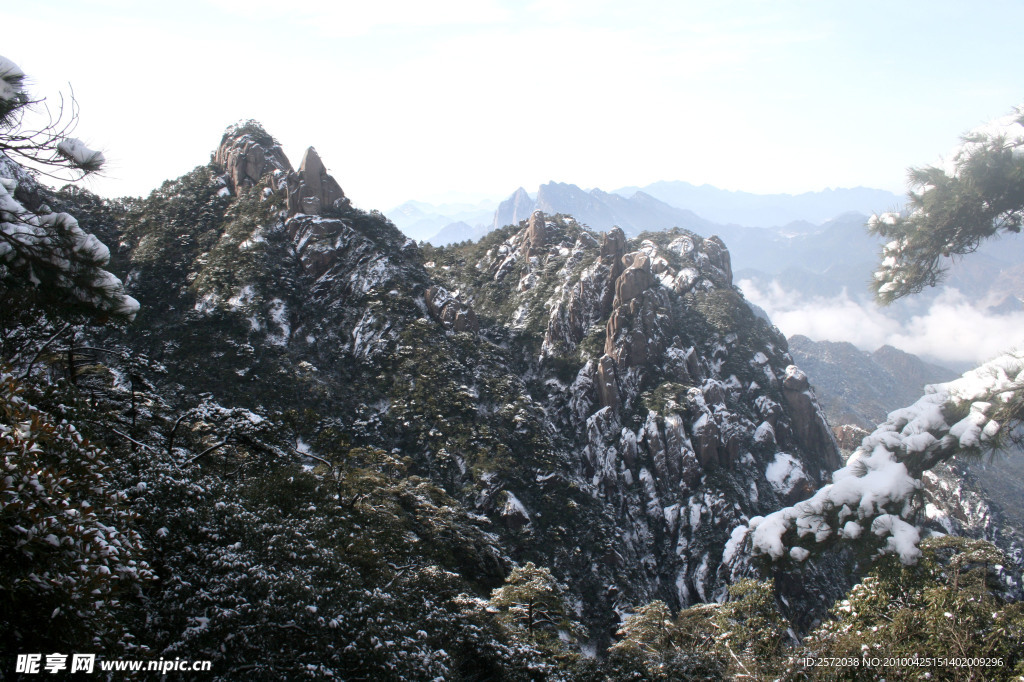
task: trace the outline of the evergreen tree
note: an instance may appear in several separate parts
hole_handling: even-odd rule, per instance
[[[107,452],[88,441],[75,427],[29,404],[23,383],[0,368],[0,611],[4,634],[0,648],[5,667],[17,652],[62,650],[70,646],[101,647],[108,651],[129,641],[127,631],[117,617],[123,607],[122,600],[137,597],[142,584],[154,577],[143,557],[142,538],[133,528],[135,520],[127,508],[127,498],[112,485]]]
[[[0,351],[0,523],[0,608],[4,621],[3,660],[12,660],[14,652],[97,646],[109,651],[131,643],[132,637],[118,614],[153,575],[143,557],[143,546],[124,493],[112,486],[109,453],[72,425],[75,397],[68,394],[49,400],[58,390],[49,385],[41,391],[30,380],[45,347],[80,321],[105,317],[133,318],[139,303],[125,294],[120,280],[105,269],[110,251],[93,235],[85,232],[71,215],[52,211],[44,202],[51,194],[37,183],[35,175],[72,181],[99,170],[104,157],[69,135],[78,119],[73,99],[67,119],[62,105],[56,118],[41,126],[26,126],[26,115],[36,104],[24,90],[24,73],[12,62],[0,56]],[[75,359],[69,350],[67,365],[74,376]]]
[[[764,676],[770,679],[781,658],[786,643],[789,624],[779,611],[775,601],[775,585],[771,580],[760,582],[746,578],[729,587],[729,600],[716,611],[715,620],[718,630],[716,639],[720,647],[724,648],[735,667],[734,674]]]
[[[805,638],[796,660],[807,656],[882,661],[895,659],[916,660],[918,664],[886,667],[869,665],[808,671],[799,665],[789,671],[798,680],[814,674],[815,679],[877,679],[881,675],[893,680],[942,679],[1017,680],[1024,671],[1024,652],[1019,645],[1024,639],[1024,604],[1008,601],[1002,591],[1005,586],[1001,566],[1007,560],[998,549],[986,541],[944,536],[926,540],[921,544],[922,558],[915,566],[906,566],[887,555],[876,561],[866,577],[832,608],[830,619]],[[975,660],[978,665],[958,667],[938,662],[939,658]]]
[[[983,241],[1001,233],[1019,233],[1024,219],[1024,104],[1006,116],[995,120],[968,133],[943,166],[912,168],[909,172],[909,212],[905,214],[889,213],[873,216],[869,223],[870,231],[890,240],[883,249],[881,264],[874,277],[874,287],[881,302],[887,303],[937,284],[943,280],[949,258],[974,252]]]
[[[671,642],[674,626],[671,612],[663,601],[656,600],[640,608],[636,612],[628,617],[616,634],[621,639],[609,650],[625,654],[650,654],[667,650]]]
[[[77,121],[77,110],[72,98],[67,120],[62,106],[56,119],[40,126],[27,126],[25,122],[27,113],[40,102],[31,100],[24,89],[24,73],[12,62],[0,56],[0,292],[6,309],[34,307],[60,317],[72,317],[133,319],[138,309],[138,302],[126,294],[120,280],[104,268],[110,259],[109,249],[93,235],[84,231],[72,215],[51,210],[35,177],[41,175],[58,180],[76,180],[101,169],[105,160],[102,153],[90,149],[80,140],[70,136]]]
[[[573,640],[582,634],[582,628],[570,613],[564,598],[564,588],[555,579],[548,568],[536,566],[532,561],[510,572],[503,586],[494,590],[489,604],[500,613],[499,619],[513,630],[523,633],[528,641],[553,644],[563,637],[567,640]]]
[[[660,680],[711,679],[724,678],[730,661],[716,639],[719,629],[715,623],[716,614],[720,608],[720,604],[702,604],[680,611],[675,619],[664,602],[657,600],[640,608],[626,619],[616,634],[619,639],[608,651],[607,666],[615,679]]]
[[[760,582],[744,578],[729,588],[729,600],[724,603],[700,604],[681,610],[674,619],[667,606],[657,600],[640,608],[625,621],[617,633],[619,640],[609,650],[608,667],[615,679],[674,680],[739,678],[772,679],[781,668],[789,624],[776,607],[773,581]]]

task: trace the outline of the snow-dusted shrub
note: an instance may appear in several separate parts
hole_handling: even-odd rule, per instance
[[[6,371],[0,371],[0,609],[6,622],[0,650],[11,652],[65,650],[71,644],[112,646],[125,637],[116,620],[123,596],[137,593],[142,583],[153,576],[142,556],[143,548],[122,494],[114,490],[108,481],[111,473],[105,462],[108,454],[90,443],[71,423],[57,421],[25,400],[20,382]]]
[[[940,659],[975,660],[972,674],[966,665],[959,669],[966,679],[970,674],[985,680],[1017,680],[1024,669],[1024,653],[1019,644],[1024,636],[1024,604],[1005,601],[1000,593],[1005,586],[1002,565],[1007,559],[989,542],[944,536],[921,542],[922,559],[914,566],[906,566],[890,555],[877,560],[868,575],[832,608],[829,619],[805,638],[796,658],[854,658],[864,661],[856,679],[876,679],[883,673],[888,679],[956,679],[953,665]],[[913,664],[883,668],[886,660],[917,661]],[[789,672],[805,669],[801,665]]]

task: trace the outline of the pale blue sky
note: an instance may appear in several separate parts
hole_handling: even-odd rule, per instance
[[[496,0],[379,0],[375,2],[222,0],[146,3],[112,0],[66,2],[39,0],[0,10],[4,39],[0,52],[28,73],[33,91],[47,96],[72,85],[82,109],[78,135],[108,155],[109,178],[93,181],[90,188],[105,194],[141,194],[207,160],[228,123],[254,117],[282,142],[294,165],[312,144],[357,206],[386,210],[406,199],[431,199],[450,191],[498,197],[551,180],[607,189],[662,180],[682,180],[756,192],[799,192],[830,187],[865,185],[902,192],[906,167],[935,161],[968,129],[1024,101],[1023,2],[805,2],[616,2],[572,0],[527,3]]]

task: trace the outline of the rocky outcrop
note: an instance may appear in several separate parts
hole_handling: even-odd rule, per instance
[[[269,173],[275,173],[276,177],[271,184],[272,189],[287,191],[287,211],[289,217],[297,214],[322,215],[325,208],[342,206],[348,202],[341,187],[333,177],[329,175],[323,163],[313,147],[308,147],[297,172],[293,169],[279,144],[256,123],[251,121],[230,127],[225,133],[213,156],[213,162],[225,171],[224,181],[232,192],[236,192],[241,188],[253,186]]]
[[[727,286],[732,284],[731,256],[723,241],[717,236],[713,235],[705,240],[702,246],[711,267],[721,274],[719,284]],[[714,270],[704,269],[704,274],[711,276],[714,280]]]
[[[476,333],[479,329],[479,323],[475,312],[467,305],[456,298],[442,286],[435,286],[427,289],[424,295],[424,301],[429,312],[434,319],[443,324],[446,328],[456,332],[465,332]]]
[[[530,217],[534,211],[535,203],[524,188],[520,187],[507,199],[501,203],[495,213],[492,229],[497,229],[506,225],[516,225]]]
[[[628,265],[615,280],[615,296],[613,300],[613,308],[617,308],[628,304],[635,300],[645,291],[655,285],[655,279],[652,273],[650,259],[644,253],[634,253],[622,257],[622,261]]]
[[[783,384],[783,394],[789,407],[795,436],[800,445],[809,452],[819,454],[821,458],[820,466],[829,470],[839,469],[843,464],[838,452],[838,446],[810,389],[809,381],[805,373],[793,364],[786,368]]]
[[[323,209],[342,205],[348,202],[341,187],[333,177],[328,174],[324,165],[314,148],[308,147],[298,170],[289,174],[287,180],[288,191],[287,200],[287,210],[289,216],[301,213],[312,215],[321,215]]]
[[[622,259],[625,254],[626,242],[626,238],[624,232],[618,227],[614,227],[601,235],[600,248],[600,256],[602,261],[611,266],[611,270],[609,274],[612,280],[616,279],[622,271],[623,267],[622,263]]]
[[[622,531],[603,557],[593,557],[596,570],[618,572],[637,566],[645,575],[639,583],[615,585],[637,598],[636,584],[648,585],[647,599],[660,598],[676,606],[714,597],[721,588],[715,547],[723,547],[731,529],[751,516],[774,510],[782,500],[803,497],[824,480],[838,454],[812,395],[789,380],[794,395],[786,398],[782,378],[791,362],[783,336],[755,314],[732,285],[731,259],[723,242],[680,229],[631,242],[618,227],[596,237],[573,220],[536,212],[516,232],[465,265],[450,266],[452,288],[473,292],[473,306],[501,327],[480,332],[508,344],[535,386],[534,396],[567,446],[564,454],[580,484]],[[764,472],[780,452],[800,463],[804,477],[776,490]],[[537,334],[544,334],[538,358],[525,342]]]
[[[619,402],[618,383],[615,371],[615,362],[609,355],[603,355],[598,361],[596,382],[599,401],[602,408],[607,407],[613,409],[617,408]]]
[[[232,192],[236,192],[241,188],[252,186],[260,181],[266,174],[277,170],[287,174],[292,172],[292,167],[279,144],[256,123],[251,121],[229,127],[224,134],[220,143],[213,156],[213,161],[225,171],[226,180]]]
[[[529,513],[521,501],[511,491],[503,491],[504,500],[499,509],[500,516],[505,525],[509,530],[516,531],[528,527],[531,523],[531,521]]]
[[[541,254],[545,243],[546,231],[545,218],[543,212],[537,211],[530,216],[525,235],[523,250],[527,259]]]
[[[849,424],[845,424],[833,427],[833,433],[840,451],[848,455],[858,448],[864,438],[869,435],[868,431],[858,426]]]

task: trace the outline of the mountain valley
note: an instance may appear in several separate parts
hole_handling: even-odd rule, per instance
[[[82,567],[105,601],[82,620],[65,603],[86,604],[86,588],[55,578],[40,613],[21,622],[3,652],[67,650],[70,643],[148,656],[212,659],[219,678],[463,679],[677,679],[737,676],[756,663],[759,677],[802,679],[786,654],[837,616],[833,608],[875,565],[884,535],[776,561],[728,555],[733,530],[820,490],[846,462],[831,426],[872,426],[893,401],[916,400],[920,383],[947,379],[941,370],[882,349],[866,359],[855,348],[832,348],[826,359],[808,338],[787,339],[737,288],[736,254],[757,251],[796,266],[806,259],[789,246],[851,229],[859,217],[842,216],[826,226],[787,237],[764,228],[727,229],[640,191],[629,197],[550,182],[533,199],[522,189],[496,209],[493,229],[476,240],[437,246],[408,237],[386,215],[358,210],[311,146],[296,169],[269,132],[250,120],[227,129],[210,162],[140,198],[105,200],[73,187],[51,192],[25,176],[6,178],[4,193],[41,214],[64,211],[110,247],[109,266],[140,306],[132,323],[78,316],[66,321],[28,297],[2,314],[5,435],[24,453],[58,452],[38,469],[62,467],[60,451],[32,446],[60,433],[106,462],[97,472],[126,516],[108,526],[127,524],[138,537],[116,552],[133,571]],[[970,491],[934,485],[924,516],[948,531],[995,541],[989,512],[955,526],[941,523],[974,503]],[[633,628],[660,608],[694,641],[671,646],[671,666],[655,666]],[[873,364],[875,396],[843,390],[840,352]],[[48,530],[32,533],[18,548],[35,562],[72,548]],[[1008,602],[1020,585],[1021,548],[999,541],[1010,557],[993,575]],[[855,252],[871,262],[878,256],[867,237]],[[26,570],[5,559],[5,574],[21,576]],[[589,229],[609,214],[619,227]],[[1021,627],[1009,605],[1006,628]],[[898,373],[906,390],[886,390]]]

